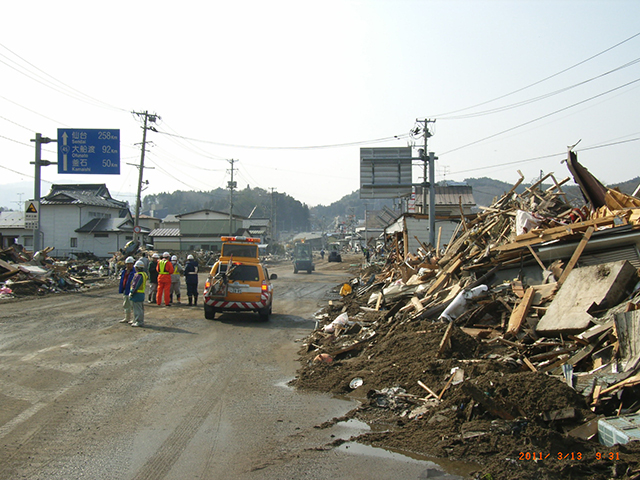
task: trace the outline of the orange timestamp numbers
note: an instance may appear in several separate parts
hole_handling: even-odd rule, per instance
[[[587,455],[580,452],[559,452],[555,453],[531,452],[519,452],[519,461],[532,461],[549,460],[553,459],[558,460],[584,460],[588,458]],[[620,460],[620,452],[595,452],[593,455],[596,460]]]

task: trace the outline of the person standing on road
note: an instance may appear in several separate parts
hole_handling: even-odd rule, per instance
[[[149,274],[149,269],[150,261],[148,257],[147,256],[146,252],[143,252],[140,259],[139,260],[143,262],[144,266],[144,270],[147,275]]]
[[[176,304],[181,304],[180,281],[180,277],[184,270],[181,264],[180,264],[176,255],[171,256],[171,261],[174,270],[171,276],[170,300],[173,304],[173,296],[175,292],[176,298]]]
[[[130,298],[133,308],[133,322],[130,323],[132,327],[144,327],[144,310],[145,290],[148,278],[148,275],[145,271],[145,265],[142,260],[138,260],[134,265],[136,272],[131,282],[129,298]]]
[[[187,291],[188,301],[188,305],[191,306],[192,304],[197,307],[198,289],[198,262],[194,258],[192,254],[188,255],[186,264],[184,270],[185,280]]]
[[[126,316],[119,323],[132,323],[132,304],[129,296],[131,283],[135,273],[133,270],[135,259],[130,256],[125,259],[125,267],[121,273],[119,285],[119,293],[123,295],[123,308]]]
[[[325,260],[324,259],[325,252],[323,248],[322,248],[320,252],[321,260]]]
[[[161,306],[163,297],[164,297],[165,306],[170,306],[171,276],[173,272],[173,265],[170,260],[170,256],[169,252],[163,252],[163,258],[158,263],[157,271],[158,273],[158,283],[157,304]]]
[[[157,268],[160,257],[158,253],[154,253],[148,269],[149,275],[149,290],[148,299],[149,303],[156,303],[156,300],[158,288],[158,272]]]

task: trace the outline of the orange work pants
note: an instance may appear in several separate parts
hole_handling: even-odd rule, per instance
[[[158,277],[157,305],[161,305],[163,296],[164,294],[164,301],[167,306],[170,304],[171,274],[159,274]]]

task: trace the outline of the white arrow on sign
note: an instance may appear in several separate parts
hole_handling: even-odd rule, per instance
[[[67,142],[68,136],[66,132],[64,132],[62,136],[63,140],[63,171],[67,171],[67,153],[68,149],[67,146]]]

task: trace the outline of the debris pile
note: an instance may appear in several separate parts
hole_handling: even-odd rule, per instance
[[[566,199],[559,182],[550,174],[516,194],[523,177],[512,189],[468,221],[464,217],[446,249],[422,244],[416,253],[405,251],[402,236],[387,238],[387,262],[370,266],[348,283],[335,288],[336,297],[317,315],[317,326],[300,349],[302,365],[293,384],[300,388],[347,394],[364,402],[349,415],[386,426],[386,432],[365,434],[357,440],[431,455],[478,462],[478,478],[635,478],[640,479],[640,441],[605,447],[597,441],[607,417],[640,414],[640,291],[636,237],[640,232],[640,200],[600,186],[578,163],[572,151],[568,164],[587,201],[586,206],[572,205]],[[554,181],[550,188],[541,187],[547,178]],[[636,255],[624,256],[627,245]]]
[[[26,296],[41,295],[65,291],[73,291],[87,288],[96,282],[104,282],[109,272],[102,263],[96,259],[70,260],[61,261],[53,258],[48,255],[54,248],[48,247],[32,255],[16,244],[6,249],[0,250],[0,299]]]

